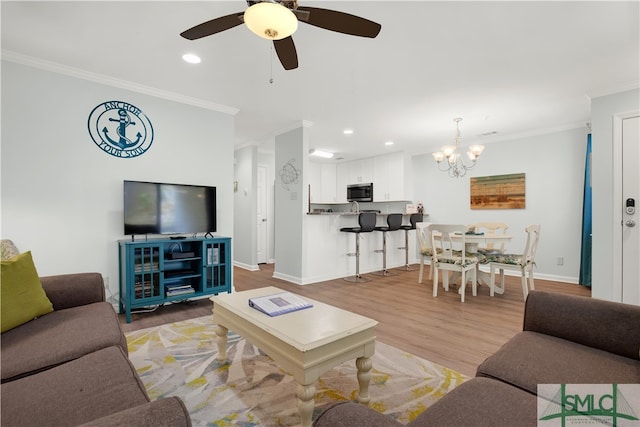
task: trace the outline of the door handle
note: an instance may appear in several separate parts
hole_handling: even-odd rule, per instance
[[[637,223],[633,220],[630,220],[626,221],[625,225],[629,227],[634,227],[636,224]]]
[[[268,220],[265,218],[264,218],[260,221],[265,222]]]

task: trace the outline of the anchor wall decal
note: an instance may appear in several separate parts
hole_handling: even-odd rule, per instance
[[[134,105],[124,101],[110,100],[98,104],[89,115],[87,123],[89,133],[94,144],[102,151],[112,156],[120,158],[135,158],[147,152],[153,143],[154,132],[152,123],[142,110]]]
[[[136,123],[132,121],[129,115],[126,110],[122,109],[118,109],[119,118],[117,119],[109,118],[109,121],[118,122],[119,124],[117,131],[119,139],[120,140],[116,141],[109,136],[108,133],[109,132],[106,126],[102,129],[102,131],[105,137],[110,143],[119,147],[122,149],[138,144],[142,136],[139,131],[136,135],[136,140],[134,141],[130,140],[126,135],[126,128],[130,125],[135,125]]]

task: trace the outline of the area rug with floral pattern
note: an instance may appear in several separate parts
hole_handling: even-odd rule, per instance
[[[179,396],[186,404],[194,426],[243,426],[292,426],[301,423],[297,411],[296,387],[295,380],[280,368],[265,354],[237,334],[229,333],[227,362],[218,362],[214,326],[210,315],[188,320],[126,333],[130,357],[152,400],[168,396]],[[369,390],[371,397],[370,407],[406,424],[448,392],[468,378],[461,374],[377,341],[375,354],[372,358],[373,373]],[[357,399],[356,361],[341,364],[323,375],[316,385],[316,417],[321,406],[333,402]]]

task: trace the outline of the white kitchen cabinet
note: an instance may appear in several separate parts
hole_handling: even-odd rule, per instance
[[[352,184],[367,183],[373,182],[373,158],[366,158],[364,159],[356,160],[349,162],[349,179],[348,184]]]
[[[410,182],[409,178],[411,165],[410,157],[404,153],[400,152],[387,155],[375,157],[373,167],[374,199],[375,202],[390,201],[411,200],[411,192],[406,188]]]
[[[336,202],[336,164],[322,164],[320,172],[321,180],[321,201],[326,202]]]
[[[412,200],[412,190],[410,177],[411,171],[411,159],[409,155],[400,152],[390,154],[335,164],[327,164],[310,162],[309,169],[309,183],[311,187],[311,203],[347,203],[347,186],[351,184],[366,183],[372,182],[374,186],[374,202]]]
[[[308,181],[311,187],[310,198],[310,203],[332,203],[336,201],[336,164],[325,164],[313,162],[309,162],[309,176]]]
[[[347,188],[349,177],[349,162],[344,162],[336,165],[336,174],[335,187],[336,197],[335,201],[341,203],[347,203]]]
[[[321,164],[313,162],[309,162],[307,168],[307,175],[308,183],[310,187],[310,193],[309,195],[311,203],[317,203],[321,202],[322,192],[321,185],[322,187],[321,176]]]

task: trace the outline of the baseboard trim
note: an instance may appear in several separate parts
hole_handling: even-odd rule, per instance
[[[259,267],[257,264],[251,265],[234,261],[233,264],[235,266],[246,270],[253,271],[259,271]]]
[[[579,284],[579,279],[576,277],[560,276],[547,274],[543,274],[539,273],[534,270],[534,280],[536,279],[547,280],[566,283],[575,284]],[[520,277],[520,273],[514,270],[504,270],[504,275],[508,276]],[[482,271],[488,272],[488,270],[481,267],[480,267]]]

